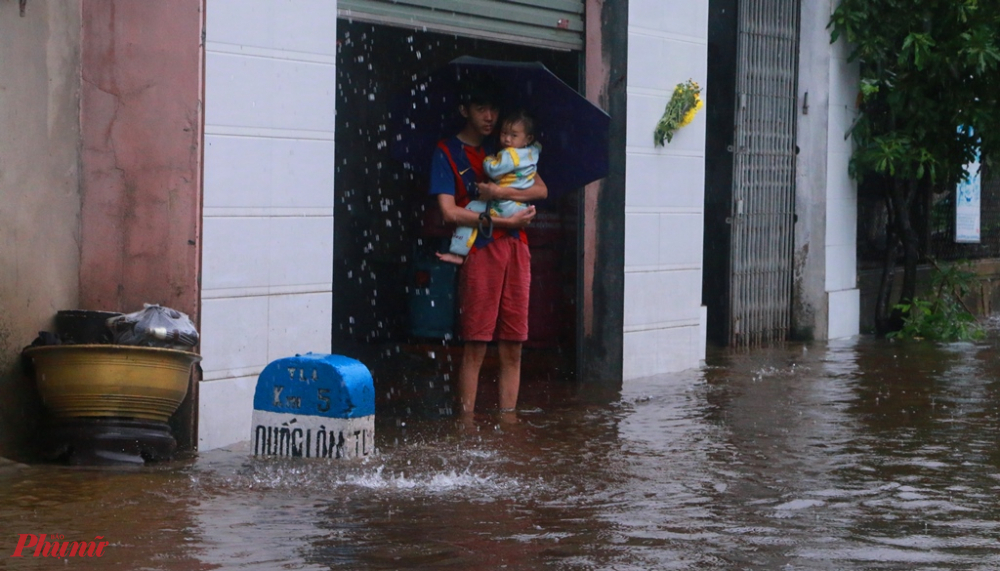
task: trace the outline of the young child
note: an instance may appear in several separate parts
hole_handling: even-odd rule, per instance
[[[498,185],[523,190],[529,188],[533,185],[541,148],[540,144],[534,141],[534,120],[526,111],[518,110],[509,115],[501,122],[500,143],[504,148],[495,155],[487,157],[483,162],[484,172]],[[462,265],[480,229],[460,226],[454,232],[448,253],[437,253],[438,258],[446,262]],[[526,203],[511,200],[485,201],[473,200],[465,208],[471,211],[481,213],[489,211],[489,217],[506,218],[529,207]]]

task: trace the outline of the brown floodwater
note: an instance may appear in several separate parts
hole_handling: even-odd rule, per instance
[[[558,380],[525,379],[527,395],[555,394],[558,398],[528,398],[516,424],[486,414],[470,426],[416,415],[379,418],[376,455],[357,462],[253,459],[243,447],[205,452],[195,458],[131,470],[0,466],[0,569],[390,569],[531,570],[535,569],[864,570],[901,569],[968,570],[1000,568],[1000,465],[998,415],[997,342],[945,344],[888,342],[864,337],[848,341],[782,347],[745,353],[714,351],[703,369],[630,382],[607,399]],[[33,547],[12,558],[21,534],[59,536],[68,541],[107,541],[102,557],[33,558]]]

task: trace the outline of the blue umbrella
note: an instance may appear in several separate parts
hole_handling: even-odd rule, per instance
[[[490,76],[502,90],[501,112],[516,108],[525,108],[535,117],[536,139],[543,145],[538,171],[548,187],[550,199],[607,176],[610,116],[566,84],[539,62],[507,62],[463,56],[415,83],[409,92],[395,98],[392,105],[392,121],[389,126],[392,156],[406,164],[407,168],[420,172],[429,170],[431,155],[438,141],[459,131],[464,121],[458,112],[458,93],[461,80],[470,74]]]

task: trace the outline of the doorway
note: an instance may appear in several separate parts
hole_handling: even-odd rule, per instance
[[[334,352],[361,356],[375,375],[377,404],[383,409],[444,414],[462,348],[453,331],[455,267],[438,261],[432,254],[450,239],[451,230],[439,226],[436,203],[428,196],[426,174],[411,169],[391,156],[392,95],[408,90],[419,79],[462,55],[519,61],[540,61],[569,85],[579,85],[581,64],[578,52],[552,50],[339,19],[337,31],[336,153],[332,340]],[[532,283],[528,341],[525,345],[525,367],[535,363],[566,373],[575,356],[577,192],[537,205],[539,214],[528,235],[532,256]],[[530,383],[522,383],[522,394],[530,398]],[[490,359],[488,355],[483,378],[489,376]]]

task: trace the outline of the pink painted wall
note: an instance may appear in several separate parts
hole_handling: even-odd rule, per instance
[[[82,0],[80,124],[81,128],[81,225],[80,304],[83,309],[130,311],[141,309],[143,302],[158,303],[184,311],[198,323],[199,298],[201,205],[202,56],[203,0],[138,1],[132,0]]]

